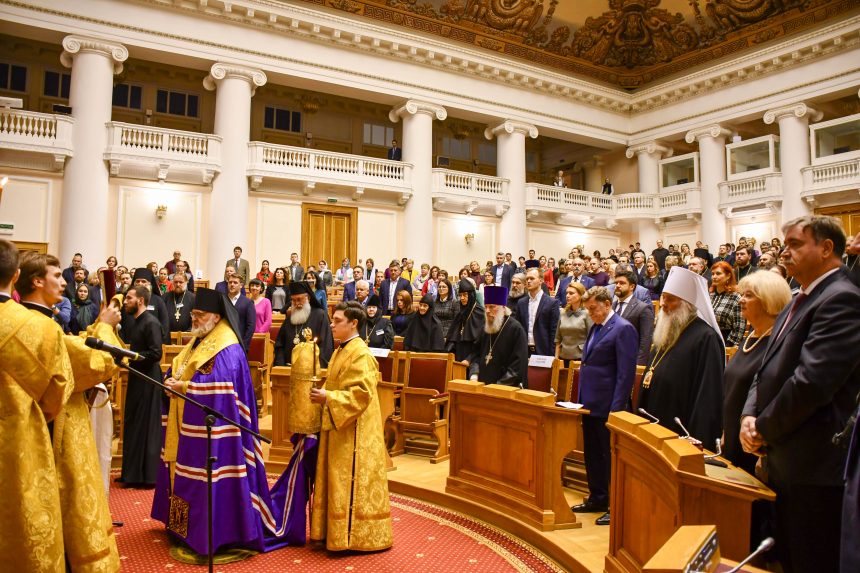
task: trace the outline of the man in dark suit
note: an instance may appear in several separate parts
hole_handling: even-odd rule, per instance
[[[557,286],[555,298],[557,299],[561,308],[566,304],[565,298],[567,286],[572,282],[578,282],[587,290],[596,285],[594,279],[588,276],[585,272],[585,263],[583,259],[579,258],[574,258],[567,261],[564,268],[565,272],[565,276],[561,276]]]
[[[379,293],[381,314],[385,315],[389,315],[396,306],[396,296],[399,291],[405,290],[411,294],[412,290],[410,283],[405,279],[401,277],[401,265],[396,261],[392,261],[389,267],[389,279],[382,282]]]
[[[345,284],[343,294],[343,301],[345,302],[357,299],[357,288],[358,282],[363,280],[364,270],[362,266],[358,265],[353,268],[353,281]],[[368,285],[369,291],[372,292],[372,287],[369,286],[369,281],[365,281]]]
[[[654,326],[654,308],[652,302],[644,302],[638,299],[634,295],[636,276],[632,271],[624,270],[615,273],[615,283],[614,298],[612,306],[614,312],[632,324],[637,331],[638,349],[636,364],[641,365],[646,365],[650,351]]]
[[[776,546],[779,559],[786,573],[839,570],[840,522],[846,449],[833,443],[834,434],[842,430],[853,410],[860,385],[860,292],[850,281],[840,263],[847,241],[837,219],[825,216],[807,216],[787,222],[783,227],[786,249],[782,259],[791,275],[800,283],[801,290],[777,318],[767,347],[749,393],[741,421],[741,443],[747,453],[766,453],[770,487],[776,492]],[[856,544],[857,531],[842,531],[843,543]]]
[[[610,451],[610,434],[606,426],[609,413],[626,409],[635,377],[638,336],[634,326],[612,310],[610,294],[602,287],[592,287],[583,297],[584,305],[594,323],[587,337],[583,351],[578,402],[589,410],[589,414],[582,417],[585,463],[589,488],[589,496],[585,502],[570,508],[575,512],[605,512],[596,521],[596,525],[609,525],[609,491],[611,462]]]
[[[224,276],[224,280],[216,283],[214,290],[227,294],[229,290],[229,278],[232,276],[237,274],[233,266],[228,264],[225,268]],[[241,294],[244,296],[246,293],[243,285],[241,289]]]
[[[85,269],[81,268],[74,269],[73,280],[68,282],[64,291],[64,295],[71,301],[75,300],[77,290],[82,284],[86,284],[86,277],[87,277]]]
[[[304,269],[299,262],[298,254],[294,252],[295,253],[291,253],[291,264],[287,267],[290,274],[290,278],[291,282],[300,282],[304,280]]]
[[[496,265],[491,267],[491,271],[494,277],[495,285],[504,287],[506,289],[510,290],[511,282],[514,272],[510,264],[505,262],[505,254],[499,251],[496,256]]]
[[[85,274],[85,278],[87,278],[89,274],[88,270],[83,266],[81,253],[75,253],[72,260],[71,265],[62,271],[62,276],[67,284],[74,282],[75,276],[75,271],[78,269],[83,269]]]
[[[402,149],[398,146],[398,142],[394,138],[391,142],[391,146],[388,151],[388,156],[387,154],[389,160],[394,160],[398,161],[402,160]]]
[[[688,269],[704,277],[707,281],[709,288],[712,284],[712,274],[710,269],[706,265],[706,261],[700,257],[694,256],[688,262]]]
[[[646,261],[644,252],[639,251],[632,253],[633,259],[632,271],[637,275],[637,284],[643,283],[646,277],[647,270],[646,267]],[[665,264],[665,258],[664,260],[664,266]]]
[[[243,288],[242,286],[243,282],[240,276],[235,273],[228,278],[227,283],[228,288],[227,297],[237,310],[239,318],[239,325],[242,336],[241,342],[247,355],[254,332],[256,324],[256,312],[254,303],[242,293]]]
[[[537,267],[531,266],[526,273],[526,284],[527,296],[523,296],[518,302],[516,315],[517,319],[526,331],[529,348],[529,356],[535,354],[549,356],[553,356],[555,349],[555,336],[560,314],[560,307],[558,301],[544,293],[542,289],[543,283],[542,275]],[[534,264],[527,260],[526,265]]]

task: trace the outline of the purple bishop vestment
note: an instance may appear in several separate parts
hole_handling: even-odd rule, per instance
[[[284,546],[304,543],[306,532],[306,506],[308,498],[308,479],[312,484],[316,458],[316,436],[306,436],[296,450],[288,468],[270,492],[259,439],[217,420],[213,428],[212,454],[217,460],[213,468],[213,543],[216,551],[229,547],[241,547],[262,552]],[[172,534],[181,539],[199,554],[207,554],[206,415],[196,406],[186,403],[181,422],[173,483],[174,509],[171,517],[171,491],[168,464],[161,462],[153,503],[152,517],[165,523]],[[245,354],[239,344],[232,344],[219,351],[215,357],[193,374],[186,390],[187,396],[205,404],[253,430],[258,431],[256,401]]]

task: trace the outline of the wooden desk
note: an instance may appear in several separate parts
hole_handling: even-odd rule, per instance
[[[670,430],[627,412],[610,413],[607,425],[611,432],[612,472],[610,504],[612,511],[609,552],[605,560],[605,572],[610,573],[641,573],[645,564],[682,525],[716,525],[722,554],[730,559],[741,560],[748,554],[752,502],[757,499],[774,500],[775,494],[755,478],[735,467],[721,468],[704,464],[703,452]]]
[[[552,394],[454,379],[449,383],[450,403],[450,438],[451,446],[450,471],[445,491],[508,513],[542,531],[581,527],[565,499],[561,481],[562,460],[569,451],[582,448],[579,442],[582,410],[568,410],[557,407]]]

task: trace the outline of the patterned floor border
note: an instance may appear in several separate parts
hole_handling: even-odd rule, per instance
[[[518,571],[525,573],[542,572],[562,573],[566,570],[532,546],[501,529],[470,516],[433,504],[398,494],[390,494],[391,504],[398,508],[436,521],[441,524],[452,528],[487,546],[503,558]]]

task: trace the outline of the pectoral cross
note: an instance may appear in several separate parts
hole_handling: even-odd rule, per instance
[[[493,357],[492,355],[492,351],[490,351],[485,358],[485,364],[488,365],[491,361]]]
[[[174,316],[177,321],[181,320],[180,319],[181,314],[179,309],[177,309]]]

